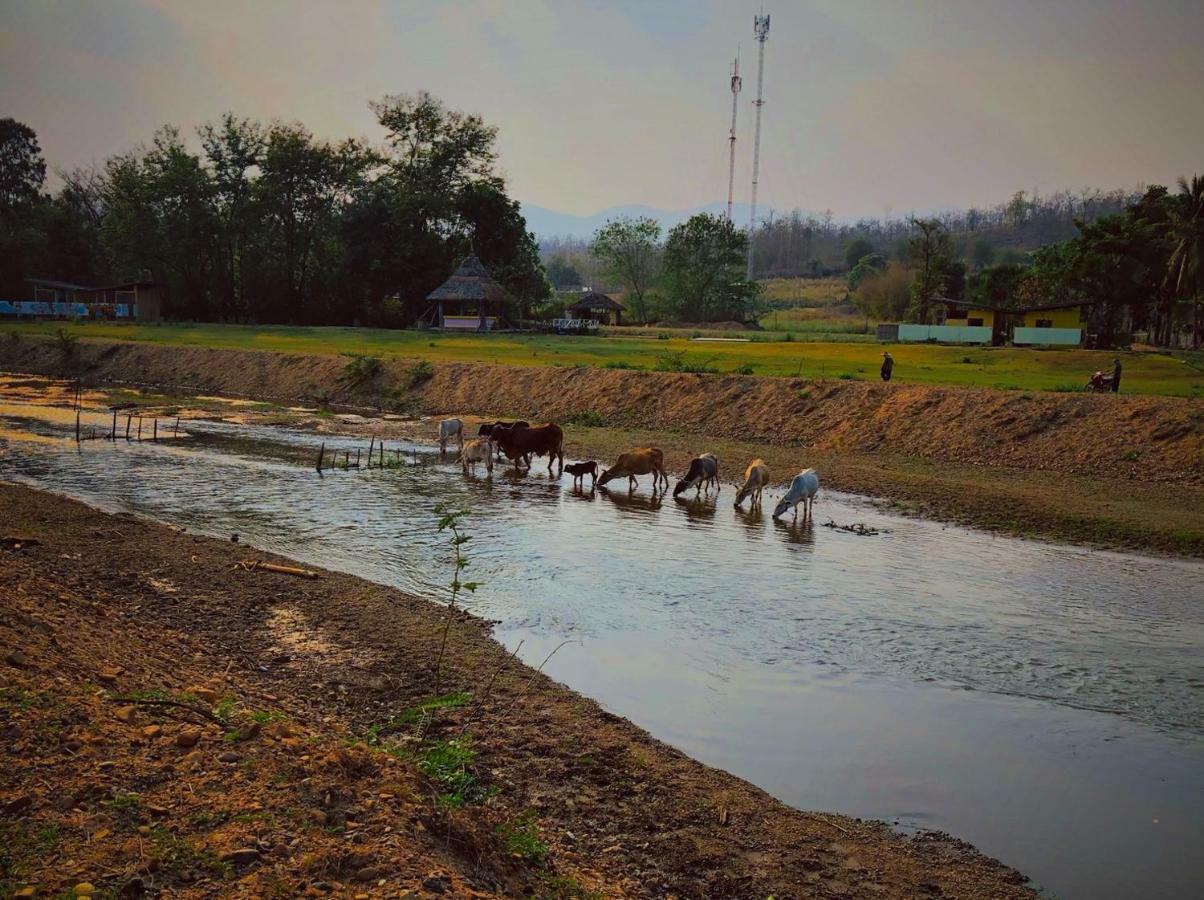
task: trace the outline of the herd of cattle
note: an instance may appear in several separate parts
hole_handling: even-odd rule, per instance
[[[563,430],[555,424],[531,425],[525,421],[485,423],[479,426],[477,438],[465,441],[463,421],[457,417],[440,421],[439,432],[440,454],[446,453],[450,442],[456,441],[462,467],[466,475],[480,461],[491,474],[495,460],[509,459],[514,465],[530,469],[532,457],[547,457],[548,472],[552,475],[554,462],[560,475],[567,470],[573,477],[575,487],[582,486],[585,475],[591,476],[591,486],[604,486],[615,479],[627,478],[630,490],[635,488],[639,476],[653,474],[653,490],[667,489],[670,481],[661,449],[649,447],[636,449],[620,455],[612,467],[602,470],[596,460],[564,465]],[[785,494],[776,505],[772,516],[776,519],[793,509],[795,520],[802,505],[804,522],[811,517],[813,502],[819,488],[818,473],[809,467],[794,476]],[[712,488],[719,494],[719,461],[712,453],[705,453],[693,459],[684,477],[676,483],[674,498],[694,487],[697,495]],[[762,494],[769,480],[769,469],[760,458],[752,460],[744,471],[744,482],[737,492],[734,505],[738,508],[748,499],[754,507],[760,507]]]

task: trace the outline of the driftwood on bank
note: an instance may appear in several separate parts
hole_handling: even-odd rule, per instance
[[[302,568],[259,561],[246,561],[238,563],[236,567],[248,571],[263,570],[310,579],[316,579],[320,577],[317,571]]]

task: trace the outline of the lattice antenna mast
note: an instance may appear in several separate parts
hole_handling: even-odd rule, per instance
[[[757,99],[753,102],[756,108],[753,168],[750,204],[750,215],[747,278],[751,280],[753,276],[753,240],[756,218],[757,193],[759,173],[759,158],[761,130],[762,107],[764,103],[762,93],[763,86],[764,52],[770,25],[770,15],[754,16],[754,38],[759,44],[758,55]]]
[[[726,217],[729,223],[732,219],[734,183],[737,132],[736,131],[738,103],[738,95],[742,87],[742,80],[739,74],[739,56],[733,62],[730,86],[732,97],[732,108],[731,125],[729,133],[729,183],[727,200]]]

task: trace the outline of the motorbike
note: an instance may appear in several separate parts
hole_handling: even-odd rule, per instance
[[[1090,392],[1110,392],[1112,389],[1113,375],[1101,371],[1096,371],[1091,377],[1085,386],[1084,390]]]

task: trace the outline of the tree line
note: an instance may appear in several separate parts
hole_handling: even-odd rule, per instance
[[[1075,219],[1073,237],[1038,248],[1032,254],[999,263],[967,265],[947,224],[937,219],[913,219],[902,249],[891,258],[876,250],[868,240],[856,239],[845,249],[850,292],[867,316],[894,321],[932,322],[939,299],[965,300],[998,310],[1066,304],[1084,306],[1088,311],[1087,328],[1103,346],[1129,343],[1134,332],[1143,332],[1150,342],[1163,346],[1200,345],[1204,300],[1204,177],[1180,178],[1176,192],[1155,184],[1116,212],[1088,221]]]
[[[34,131],[13,119],[0,120],[0,298],[21,299],[29,295],[28,277],[43,277],[89,285],[147,279],[167,285],[166,313],[175,318],[266,323],[408,325],[426,311],[425,296],[449,276],[455,265],[473,248],[509,295],[514,319],[550,292],[535,242],[496,168],[496,130],[479,117],[452,110],[427,92],[387,96],[369,104],[385,135],[379,147],[354,139],[331,141],[316,137],[300,123],[254,121],[228,114],[197,129],[198,150],[193,149],[176,126],[163,126],[147,144],[114,156],[102,164],[60,172],[61,188],[45,192],[46,168]]]

